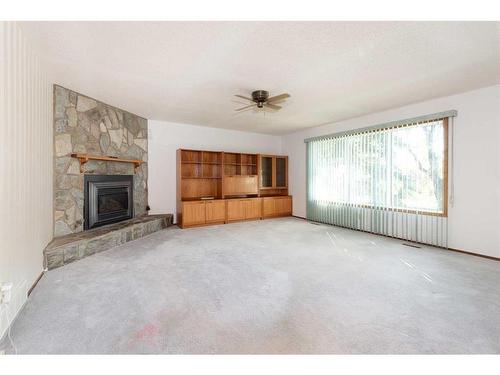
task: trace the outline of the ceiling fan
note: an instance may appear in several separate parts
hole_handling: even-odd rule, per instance
[[[262,108],[267,107],[272,109],[277,110],[281,109],[282,107],[272,103],[278,102],[290,97],[289,93],[285,93],[271,97],[269,97],[269,92],[264,90],[257,90],[252,92],[252,99],[241,95],[235,95],[235,96],[252,102],[252,104],[243,107],[235,110],[236,111],[242,111],[253,107]]]

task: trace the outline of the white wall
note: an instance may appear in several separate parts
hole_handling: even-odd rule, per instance
[[[304,142],[305,138],[374,125],[390,121],[397,120],[454,109],[459,112],[454,121],[455,183],[455,195],[454,204],[449,211],[449,246],[453,248],[493,256],[500,258],[500,84],[456,95],[431,100],[424,102],[348,120],[317,127],[287,135],[282,138],[282,150],[284,155],[289,155],[289,180],[290,192],[294,200],[294,215],[306,217],[306,148]]]
[[[41,66],[15,23],[0,21],[0,188],[0,282],[13,282],[12,300],[6,309],[11,321],[27,299],[27,291],[31,287],[43,270],[43,250],[52,237],[52,88]],[[3,311],[0,320],[0,338],[8,327]]]
[[[148,196],[151,213],[176,213],[176,150],[180,148],[187,148],[205,150],[281,154],[281,137],[261,134],[190,125],[151,120],[148,123]]]

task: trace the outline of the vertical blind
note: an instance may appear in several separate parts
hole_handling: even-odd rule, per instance
[[[438,246],[447,247],[448,147],[448,117],[403,123],[393,126],[382,127],[307,140],[307,219],[315,221]]]

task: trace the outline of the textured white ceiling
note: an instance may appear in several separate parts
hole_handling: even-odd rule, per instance
[[[283,134],[301,129],[493,84],[500,82],[500,23],[489,22],[22,22],[21,26],[33,45],[53,69],[57,83],[147,118],[160,120],[274,134]],[[235,99],[234,94],[248,95],[255,89],[269,90],[272,95],[288,92],[291,96],[279,112],[254,112],[235,113],[234,109],[246,104]]]

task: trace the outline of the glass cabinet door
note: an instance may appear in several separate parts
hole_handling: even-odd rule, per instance
[[[261,160],[262,176],[261,187],[272,187],[273,185],[273,157],[269,156],[262,156]]]
[[[287,186],[286,169],[287,171],[286,164],[287,161],[285,157],[276,157],[276,187],[285,187]]]

